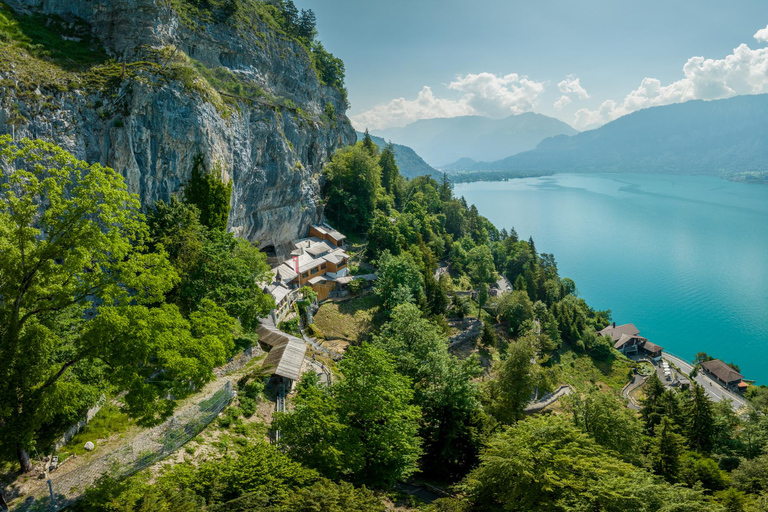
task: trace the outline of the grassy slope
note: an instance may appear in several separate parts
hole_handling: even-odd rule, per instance
[[[322,305],[315,316],[315,325],[321,330],[324,337],[329,340],[340,339],[355,345],[365,339],[372,329],[378,327],[383,321],[383,313],[380,300],[375,294],[368,294],[363,296],[340,302],[328,302]]]

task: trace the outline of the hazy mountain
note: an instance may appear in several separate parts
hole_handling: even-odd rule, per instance
[[[624,116],[597,129],[570,136],[559,136],[544,140],[533,150],[493,162],[477,162],[467,170],[491,170],[543,172],[645,172],[687,174],[730,174],[747,171],[768,171],[768,94],[711,101],[694,100],[685,103],[649,108]]]
[[[412,178],[417,176],[430,174],[435,176],[440,172],[436,170],[424,161],[412,148],[398,144],[393,144],[395,156],[401,175],[407,178]],[[377,146],[382,149],[388,144],[383,138],[371,135],[372,139]],[[357,132],[358,141],[363,139],[363,132]]]
[[[500,119],[495,119],[478,116],[466,116],[420,120],[401,128],[390,128],[376,131],[375,134],[391,141],[411,147],[428,162],[432,165],[441,166],[464,157],[476,160],[491,161],[524,151],[534,149],[539,142],[548,137],[563,134],[570,135],[578,132],[560,120],[531,112]]]

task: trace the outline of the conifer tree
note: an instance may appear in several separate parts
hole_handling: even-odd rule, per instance
[[[689,446],[693,449],[702,452],[707,452],[711,451],[713,444],[715,419],[712,404],[703,387],[702,387],[693,382],[690,394],[684,405],[685,431]]]
[[[379,164],[382,170],[382,186],[385,190],[387,194],[392,194],[399,176],[399,169],[395,157],[393,144],[389,143],[382,152],[379,159]]]
[[[373,141],[367,128],[364,133],[364,137],[362,142],[365,149],[373,156],[375,156],[377,152],[377,147]]]

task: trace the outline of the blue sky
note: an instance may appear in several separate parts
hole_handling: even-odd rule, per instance
[[[312,8],[317,15],[320,38],[329,50],[345,61],[352,119],[358,128],[402,125],[419,118],[474,114],[498,117],[530,110],[557,117],[579,128],[598,125],[639,108],[697,98],[712,99],[740,94],[768,92],[768,43],[753,36],[768,25],[768,4],[763,0],[728,2],[720,0],[646,0],[642,2],[541,0],[523,2],[498,0],[389,0],[381,3],[368,0],[295,0],[299,8]]]

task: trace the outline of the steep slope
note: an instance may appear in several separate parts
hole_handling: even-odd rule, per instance
[[[320,217],[320,169],[335,149],[355,140],[354,132],[344,113],[347,107],[340,61],[291,34],[277,6],[255,0],[195,2],[191,0],[40,0],[33,3],[17,0],[0,4],[0,129],[0,133],[11,133],[16,137],[46,137],[79,157],[111,166],[124,175],[132,192],[138,193],[145,206],[178,192],[189,179],[195,155],[203,154],[208,170],[233,183],[229,229],[265,247],[294,238]]]
[[[548,137],[563,134],[569,135],[577,133],[572,127],[556,119],[539,114],[526,113],[501,119],[494,119],[478,116],[466,116],[420,120],[401,128],[393,128],[378,130],[375,134],[388,140],[411,147],[431,165],[441,167],[463,157],[485,161],[491,161],[524,151],[534,149],[539,142]]]
[[[768,171],[768,95],[753,95],[713,101],[690,101],[686,103],[650,108],[627,115],[597,129],[581,133],[571,137],[561,136],[542,141],[535,150],[523,153],[495,162],[476,163],[473,170],[491,170],[549,172],[643,172],[689,174],[727,175],[747,171]]]
[[[430,175],[437,176],[439,172],[428,164],[410,147],[398,144],[393,144],[396,161],[398,165],[400,173],[406,178],[411,178],[423,175]],[[380,148],[384,148],[388,143],[385,139],[372,135],[371,137],[375,144]],[[362,139],[365,134],[357,132],[358,141]]]

